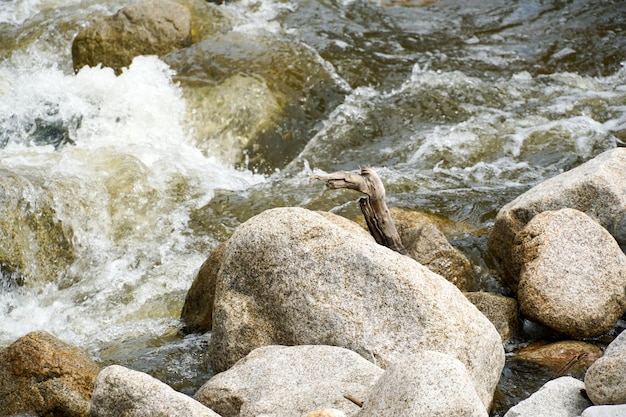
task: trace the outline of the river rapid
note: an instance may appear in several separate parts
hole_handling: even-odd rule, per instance
[[[98,16],[113,14],[129,2],[118,0],[0,0],[0,349],[31,330],[43,329],[84,349],[102,365],[116,363],[149,373],[190,395],[211,375],[205,350],[210,334],[181,336],[178,317],[188,288],[206,256],[242,222],[266,209],[279,206],[299,206],[359,218],[357,196],[349,192],[326,193],[307,182],[313,172],[375,167],[386,185],[389,205],[426,212],[462,225],[449,239],[474,262],[477,289],[506,294],[486,252],[486,238],[499,208],[535,184],[578,165],[626,139],[626,2],[620,1],[443,0],[421,8],[418,1],[240,0],[220,5],[182,0],[194,10],[194,45],[161,57],[138,57],[119,77],[106,67],[72,69],[71,42],[79,30]],[[512,362],[506,367],[493,415],[500,415],[547,380],[550,372]],[[556,337],[526,322],[525,332],[506,348],[511,351],[533,339]]]

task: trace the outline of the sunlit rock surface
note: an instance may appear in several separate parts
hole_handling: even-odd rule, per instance
[[[266,211],[240,226],[228,241],[217,280],[210,351],[214,372],[224,371],[257,347],[276,344],[294,345],[321,344],[345,347],[385,368],[409,354],[424,350],[435,350],[459,359],[467,368],[479,396],[485,406],[489,406],[504,363],[504,352],[499,335],[488,319],[473,306],[453,284],[406,256],[401,255],[375,243],[367,233],[356,225],[347,229],[324,215],[298,208],[280,208]]]
[[[590,399],[597,405],[606,404],[626,404],[626,332],[622,332],[607,348],[603,357],[597,360],[588,370],[585,376],[585,386]]]
[[[44,331],[28,333],[0,352],[0,416],[9,416],[19,414],[48,415],[62,415],[70,417],[89,417],[89,404],[96,377],[100,370],[98,366],[91,358],[78,348],[66,343]]]
[[[349,416],[354,416],[359,408],[343,396],[347,394],[354,398],[363,400],[376,381],[383,374],[383,370],[352,351],[340,347],[312,346],[270,346],[257,348],[238,362],[230,369],[215,376],[200,388],[194,398],[224,416],[252,417],[261,415],[269,417],[301,417],[308,412],[323,407],[334,408],[342,411]]]

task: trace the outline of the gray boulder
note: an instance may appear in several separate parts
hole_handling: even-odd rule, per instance
[[[584,213],[573,209],[563,210],[543,212],[535,216],[517,236],[513,250],[522,265],[517,295],[521,311],[526,317],[573,337],[595,337],[610,330],[626,309],[626,257],[615,240],[606,230]]]
[[[489,238],[488,245],[490,251],[501,268],[503,277],[512,289],[516,290],[522,263],[512,252],[517,235],[534,216],[541,212],[566,208],[574,208],[587,214],[608,230],[620,244],[626,243],[626,178],[626,148],[617,148],[605,152],[575,168],[541,183],[507,204],[499,211]]]
[[[609,405],[593,406],[588,408],[583,411],[580,417],[622,417],[626,416],[626,404],[621,404],[619,405]]]
[[[391,366],[378,381],[365,401],[361,410],[356,416],[361,417],[397,416],[408,417],[433,417],[442,416],[487,417],[488,415],[484,405],[474,389],[472,380],[463,364],[449,355],[430,351],[425,351],[407,357]]]
[[[322,214],[299,208],[280,208],[266,211],[239,226],[228,241],[218,274],[213,315],[213,332],[209,348],[213,367],[216,372],[224,371],[257,347],[268,345],[296,345],[319,344],[344,347],[354,351],[384,368],[409,354],[425,350],[433,350],[452,355],[466,365],[482,401],[489,406],[504,363],[504,353],[499,334],[489,320],[474,307],[453,284],[409,258],[375,243],[365,231],[355,224],[332,214]]]
[[[549,381],[536,392],[526,399],[514,406],[503,417],[578,417],[584,409],[592,405],[590,401],[583,396],[584,383],[572,377],[562,377],[557,379]]]
[[[622,332],[606,349],[603,356],[591,365],[585,375],[585,386],[589,397],[596,405],[613,404],[626,404],[626,332]]]
[[[253,417],[262,415],[266,417],[300,417],[309,412],[324,407],[339,410],[350,416],[355,415],[359,408],[343,396],[346,394],[363,399],[376,381],[383,374],[383,370],[350,350],[331,346],[267,346],[256,349],[228,370],[213,377],[199,389],[193,398],[225,417]]]
[[[102,370],[97,379],[91,403],[91,417],[182,417],[220,417],[220,416],[185,394],[179,393],[167,385],[144,373],[131,370],[115,364]]]
[[[124,7],[114,15],[96,20],[91,26],[79,32],[72,44],[72,55],[74,68],[76,72],[84,66],[95,66],[99,64],[112,68],[119,74],[124,67],[128,67],[131,63],[133,58],[140,55],[163,55],[176,49],[191,45],[191,14],[188,8],[176,2],[167,0],[143,0],[137,3]]]

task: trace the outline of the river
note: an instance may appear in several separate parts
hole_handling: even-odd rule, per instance
[[[443,0],[421,8],[416,1],[245,0],[192,6],[196,20],[203,23],[191,47],[160,57],[138,57],[119,77],[109,68],[85,68],[74,74],[70,43],[79,30],[98,16],[113,14],[127,3],[120,0],[0,0],[0,348],[32,330],[43,329],[86,350],[102,365],[117,363],[149,373],[190,395],[211,375],[205,348],[211,334],[180,336],[179,316],[185,294],[207,254],[245,220],[269,207],[296,206],[329,211],[354,219],[360,215],[355,195],[348,192],[328,193],[307,184],[312,172],[374,167],[385,182],[390,205],[426,212],[464,225],[465,232],[448,238],[475,263],[476,289],[505,294],[486,252],[486,237],[499,208],[535,184],[578,165],[626,140],[626,4],[622,1]],[[519,371],[516,365],[506,367],[500,403],[491,415],[499,415],[545,381],[548,374],[539,370],[516,391],[510,387],[528,380],[528,368]]]

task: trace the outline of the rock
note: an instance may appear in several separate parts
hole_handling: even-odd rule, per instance
[[[385,368],[406,355],[424,350],[434,350],[454,356],[467,366],[480,397],[487,407],[490,403],[504,363],[504,353],[499,334],[491,323],[463,295],[455,286],[413,260],[375,243],[366,231],[355,224],[332,214],[321,214],[298,208],[279,208],[265,211],[239,226],[228,241],[218,275],[213,317],[213,332],[209,348],[214,372],[224,371],[255,348],[266,345],[296,345],[319,344],[345,347]]]
[[[613,237],[602,227],[582,212],[572,209],[562,209],[557,211],[547,211],[536,215],[517,236],[512,252],[522,264],[517,296],[521,311],[526,317],[572,337],[592,337],[600,335],[611,329],[626,309],[626,257]]]
[[[358,411],[358,406],[343,397],[345,393],[357,398],[363,398],[384,371],[354,352],[343,348],[330,346],[265,346],[254,350],[228,370],[214,376],[198,390],[194,398],[224,417],[238,416],[245,417],[263,416],[268,417],[300,417],[310,411],[323,407],[330,407],[352,416]]]
[[[616,148],[607,151],[571,170],[545,181],[531,189],[503,207],[497,215],[488,243],[489,250],[500,267],[504,280],[512,289],[516,290],[522,263],[512,252],[516,237],[529,221],[539,213],[567,208],[574,208],[587,214],[608,230],[620,244],[626,243],[626,192],[626,148]]]
[[[514,298],[506,297],[500,295],[484,292],[469,292],[464,294],[468,300],[478,308],[494,325],[501,337],[503,342],[519,331],[520,327],[518,312],[518,303]]]
[[[432,218],[421,213],[394,208],[390,210],[402,241],[410,256],[431,270],[447,279],[463,291],[468,291],[473,287],[472,266],[470,262],[464,254],[450,244],[446,237]]]
[[[591,405],[590,401],[582,394],[584,387],[583,382],[571,377],[563,377],[549,381],[536,392],[527,399],[514,406],[506,413],[504,417],[572,417],[579,416],[583,410]]]
[[[594,406],[586,408],[582,413],[580,417],[622,417],[626,416],[626,404],[622,404],[620,405],[610,405]]]
[[[11,282],[1,283],[5,286],[29,285],[53,281],[62,276],[75,259],[73,240],[73,230],[59,219],[55,207],[55,196],[42,178],[22,176],[0,168],[0,267],[2,271],[0,282],[6,277],[12,276]]]
[[[626,332],[622,332],[606,349],[604,355],[589,367],[584,380],[588,396],[596,405],[613,404],[626,404]]]
[[[99,368],[91,358],[76,347],[64,342],[44,331],[34,331],[23,336],[0,352],[0,416],[8,416],[16,414],[59,415],[74,417],[89,415],[89,401]]]
[[[551,343],[541,342],[533,343],[519,350],[517,354],[517,358],[523,360],[540,364],[550,368],[558,374],[569,372],[584,375],[585,370],[602,355],[602,349],[595,344],[588,342],[569,340]]]
[[[187,333],[198,333],[210,331],[212,327],[212,314],[214,301],[216,281],[224,251],[226,245],[222,244],[212,252],[208,258],[202,265],[189,290],[186,295],[181,314],[181,319],[184,324],[183,332]]]
[[[142,417],[146,416],[155,417],[220,417],[220,416],[185,394],[179,393],[167,385],[144,373],[132,370],[116,365],[111,365],[102,370],[97,379],[92,399],[90,417]]]
[[[191,15],[188,8],[176,2],[167,0],[143,0],[137,3],[124,7],[114,15],[96,20],[91,26],[79,32],[72,44],[73,67],[76,72],[84,66],[96,66],[100,64],[114,69],[118,75],[123,68],[129,66],[134,57],[141,55],[164,55],[174,50],[186,47],[191,44]]]
[[[335,409],[318,409],[306,414],[304,417],[346,417],[346,415],[343,411]]]
[[[488,416],[486,409],[474,389],[472,380],[463,364],[449,355],[430,351],[424,351],[408,357],[392,365],[375,384],[357,417],[399,416],[407,417],[456,416]]]

